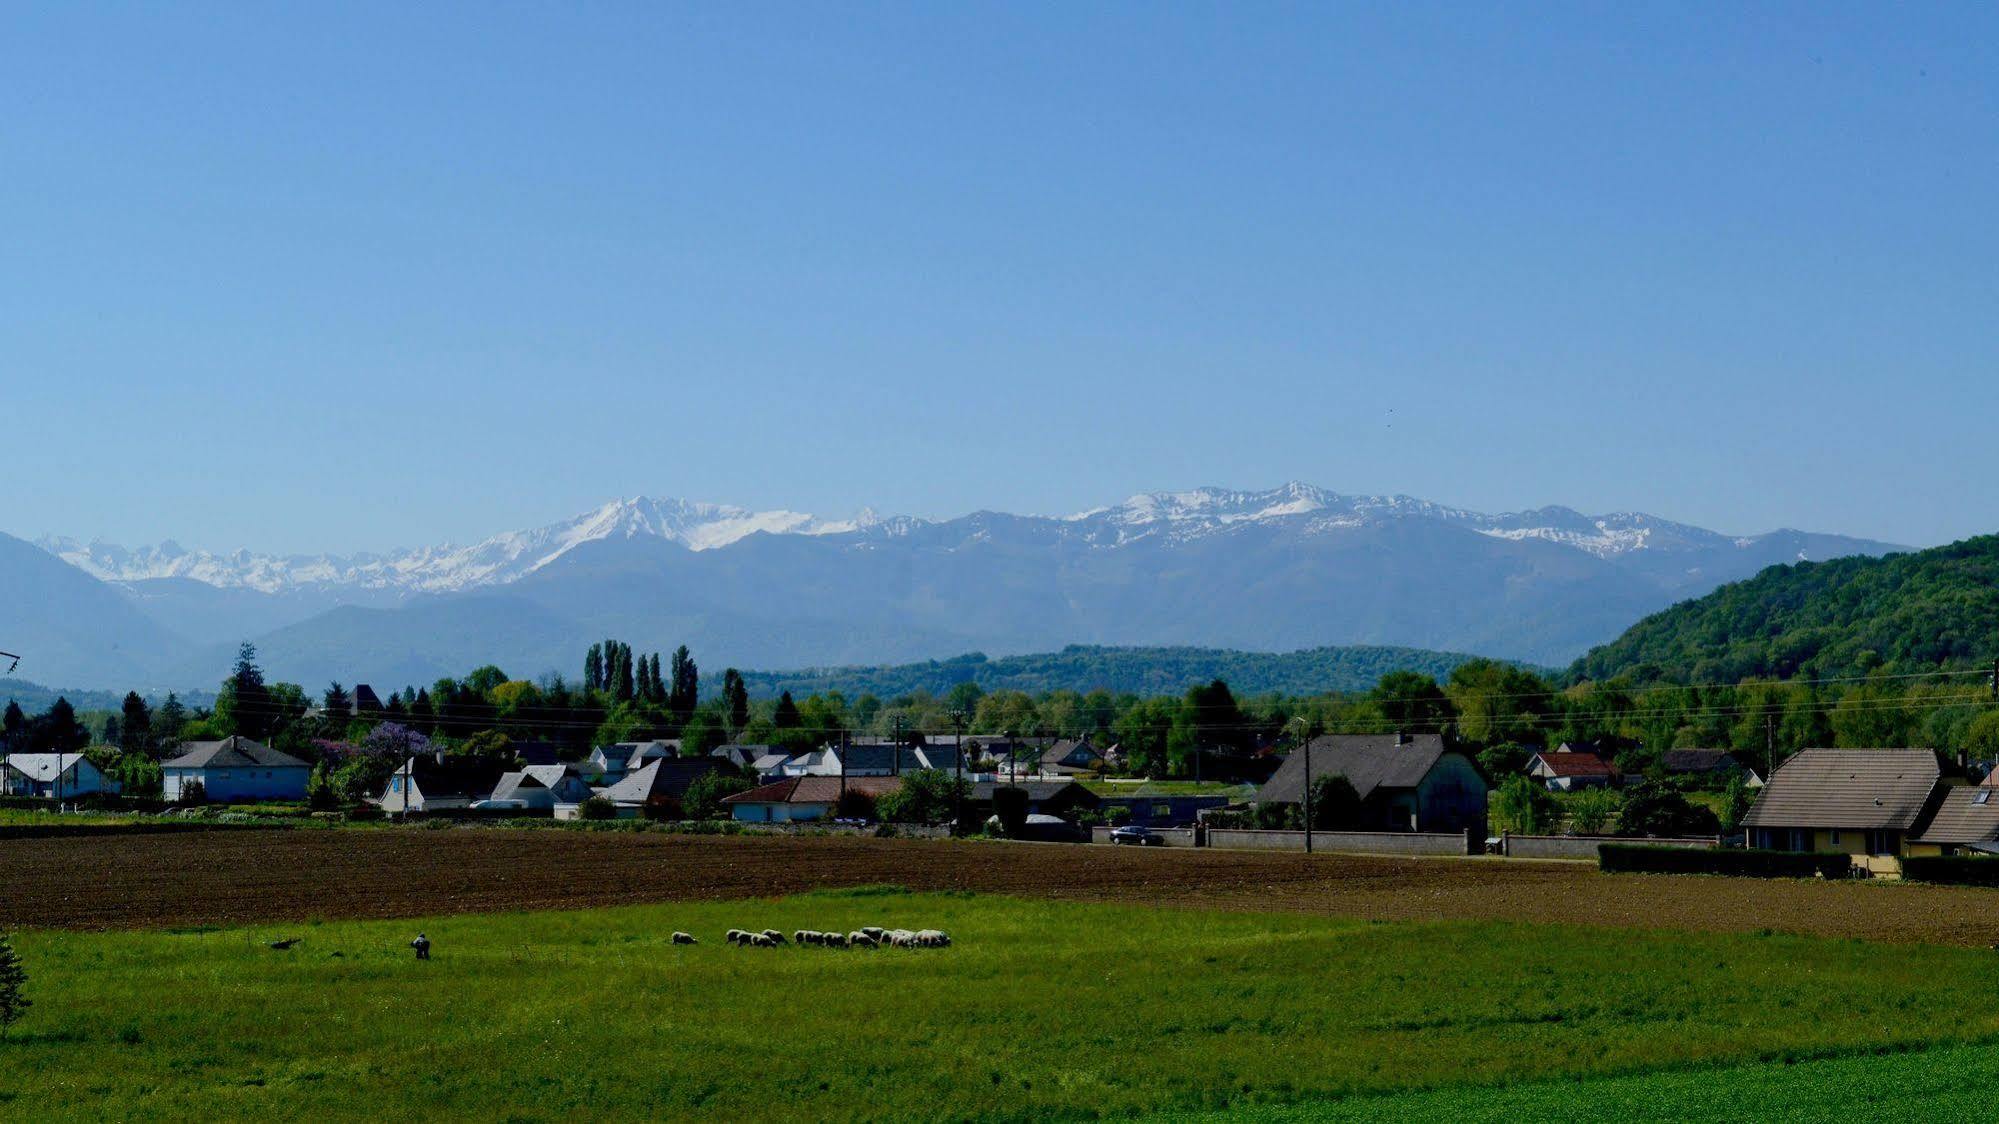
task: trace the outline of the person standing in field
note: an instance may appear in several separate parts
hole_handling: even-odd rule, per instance
[[[431,943],[425,934],[420,933],[411,943],[411,947],[415,950],[417,960],[428,960]]]

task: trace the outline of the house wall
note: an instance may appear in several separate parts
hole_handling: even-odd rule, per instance
[[[740,822],[761,823],[782,823],[812,821],[830,816],[833,806],[829,804],[768,802],[764,803],[738,803],[731,806],[732,818]]]
[[[233,768],[195,769],[171,768],[164,770],[163,795],[169,801],[178,801],[183,783],[199,779],[205,787],[208,801],[219,803],[267,800],[303,800],[310,770],[303,768]]]
[[[1459,753],[1445,753],[1418,786],[1416,830],[1426,832],[1459,832],[1473,829],[1482,839],[1486,831],[1487,784],[1470,759]]]

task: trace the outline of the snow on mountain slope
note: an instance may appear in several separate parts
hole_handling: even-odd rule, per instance
[[[617,539],[658,539],[698,552],[726,547],[754,534],[834,536],[862,550],[933,528],[965,547],[991,540],[994,521],[1033,529],[1040,541],[1070,541],[1110,550],[1144,541],[1175,544],[1255,526],[1276,527],[1305,537],[1414,519],[1448,524],[1501,540],[1544,540],[1609,560],[1633,554],[1752,550],[1770,536],[1735,538],[1636,512],[1589,516],[1561,506],[1491,516],[1404,496],[1351,496],[1295,482],[1274,489],[1253,491],[1212,488],[1138,494],[1119,504],[1061,517],[1014,517],[985,512],[941,523],[901,516],[884,518],[867,509],[850,520],[827,521],[789,510],[759,511],[728,505],[644,498],[614,501],[578,517],[536,529],[503,533],[471,545],[425,547],[386,554],[288,556],[190,551],[171,541],[138,549],[60,538],[41,539],[40,547],[103,580],[126,583],[163,578],[186,578],[214,586],[277,593],[298,590],[352,588],[417,593],[442,593],[505,585],[544,567],[585,543]]]
[[[121,583],[163,578],[187,578],[224,588],[248,588],[274,593],[299,588],[344,586],[426,593],[451,592],[509,583],[542,567],[584,543],[608,539],[657,538],[699,551],[725,546],[753,533],[843,533],[873,524],[871,514],[841,524],[823,524],[808,515],[787,511],[754,512],[740,507],[683,501],[636,498],[612,502],[573,519],[531,530],[502,533],[472,545],[427,547],[385,554],[278,556],[238,551],[222,555],[187,550],[172,541],[134,550],[103,542],[82,543],[66,538],[45,538],[37,545],[100,579]]]

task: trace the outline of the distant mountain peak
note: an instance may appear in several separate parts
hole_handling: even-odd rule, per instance
[[[962,545],[974,546],[1026,526],[1097,549],[1116,549],[1143,541],[1185,542],[1251,527],[1277,528],[1288,534],[1319,535],[1410,520],[1439,522],[1498,539],[1546,541],[1607,559],[1642,551],[1749,549],[1769,536],[1735,538],[1633,511],[1591,516],[1561,505],[1489,516],[1404,495],[1348,495],[1293,480],[1275,488],[1254,491],[1207,485],[1187,490],[1139,493],[1118,504],[1051,519],[983,511],[943,524],[861,508],[852,518],[831,521],[788,509],[756,510],[735,505],[642,496],[614,499],[572,518],[527,530],[505,532],[466,546],[445,544],[379,554],[278,556],[238,549],[225,553],[188,550],[172,540],[141,548],[55,537],[40,539],[41,548],[102,580],[126,582],[173,578],[270,593],[350,587],[396,593],[447,593],[511,583],[555,562],[585,544],[609,540],[659,540],[696,552],[726,548],[757,534],[842,538],[861,548],[933,528],[960,528]]]

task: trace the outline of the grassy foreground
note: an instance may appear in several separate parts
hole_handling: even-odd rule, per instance
[[[1631,1074],[1615,1081],[1677,1081],[1688,1098],[1712,1092],[1712,1082],[1677,1071],[1826,1053],[1999,1039],[1999,960],[1989,952],[1827,940],[1472,923],[1370,924],[1281,915],[1201,912],[859,890],[786,899],[195,932],[18,933],[37,1006],[0,1049],[0,1117],[27,1112],[126,1118],[291,1116],[557,1119],[569,1115],[853,1118],[1052,1117],[1295,1106],[1301,1117],[1431,1119],[1487,1104],[1489,1119],[1555,1117],[1598,1081],[1425,1092],[1433,1088]],[[720,944],[726,927],[853,928],[865,924],[946,927],[956,946],[926,951],[741,950]],[[403,945],[421,927],[437,942],[434,961],[418,964]],[[1919,1064],[1943,1053],[1812,1065]],[[700,947],[671,946],[674,928],[696,932]],[[288,953],[265,947],[279,935],[306,938]]]

